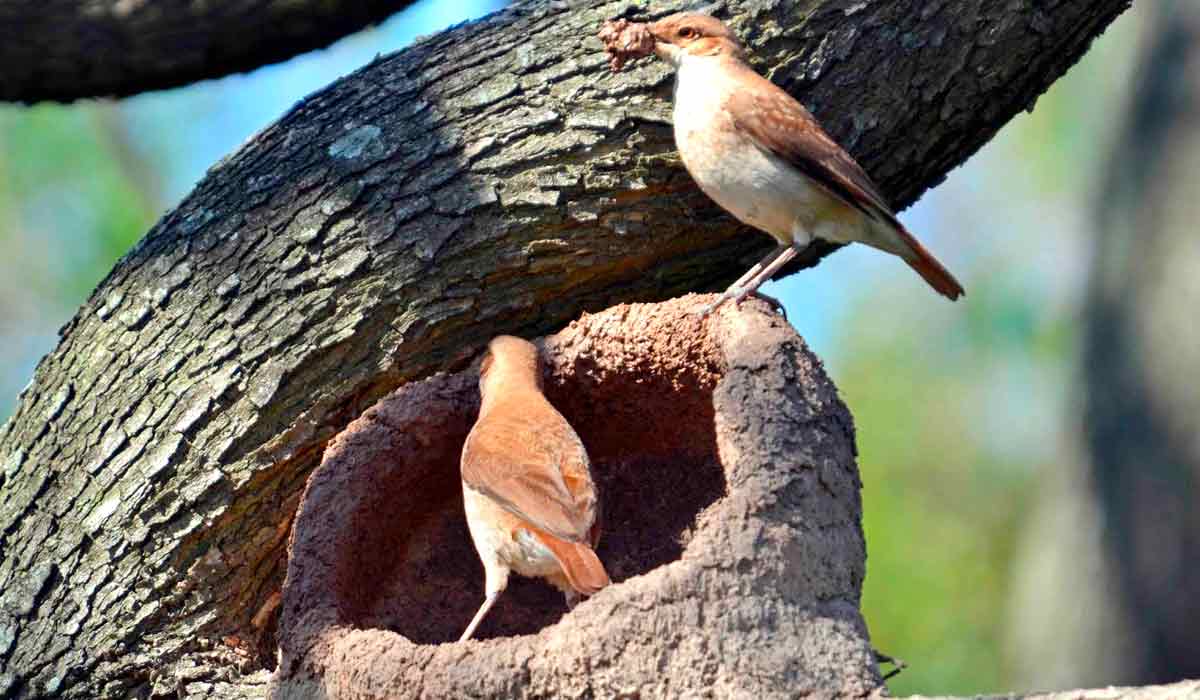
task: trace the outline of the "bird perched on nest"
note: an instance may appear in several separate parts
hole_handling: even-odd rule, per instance
[[[675,140],[683,162],[702,191],[739,220],[774,237],[780,246],[736,281],[706,313],[728,300],[737,302],[752,293],[816,238],[838,243],[861,242],[901,257],[937,291],[952,300],[963,294],[962,286],[900,223],[873,182],[852,157],[825,132],[804,106],[750,67],[738,38],[718,18],[695,12],[675,14],[648,25],[619,20],[606,22],[600,33],[615,71],[628,59],[655,54],[676,68],[673,117]]]
[[[543,395],[538,350],[532,343],[509,335],[492,339],[480,368],[481,406],[479,416],[464,444],[461,462],[464,505],[471,536],[484,567],[486,599],[458,641],[468,640],[506,586],[511,571],[530,577],[542,577],[565,593],[570,607],[583,595],[592,595],[611,582],[594,549],[599,538],[598,499],[586,451],[576,432]]]

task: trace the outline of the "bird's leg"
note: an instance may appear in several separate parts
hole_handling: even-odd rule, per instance
[[[564,591],[564,596],[566,605],[569,611],[573,610],[583,599],[583,595],[573,590],[568,591]]]
[[[785,245],[780,245],[762,259],[750,268],[736,281],[729,286],[726,291],[727,292],[739,289],[755,276],[767,264],[771,262],[789,247]]]
[[[460,642],[465,641],[471,637],[475,630],[499,597],[501,591],[495,591],[489,594],[458,641]]]
[[[732,298],[735,303],[739,303],[743,299],[750,294],[755,293],[760,286],[771,279],[775,273],[794,258],[800,252],[794,247],[789,246],[785,249],[758,273],[746,283],[742,289],[736,291]]]
[[[563,595],[568,612],[570,611],[583,600],[584,596],[575,589],[570,583],[565,574],[561,573],[558,573],[545,576],[546,581],[559,590]]]
[[[757,289],[797,255],[798,251],[793,247],[789,246],[781,247],[770,254],[752,269],[753,274],[747,275],[749,279],[741,284],[736,283],[724,292],[717,301],[700,311],[701,317],[707,316],[725,302],[731,300],[738,304],[749,294],[758,294]],[[767,297],[768,301],[780,306],[778,301]]]
[[[789,247],[780,245],[751,267],[736,281],[729,286],[717,301],[701,309],[699,313],[700,317],[704,318],[726,301],[734,297],[748,281],[752,279],[768,264],[773,262],[775,258],[784,253]],[[774,303],[779,309],[783,308],[776,300],[768,298],[769,302]]]
[[[506,587],[510,570],[500,564],[484,559],[486,599],[479,609],[458,641],[462,642],[469,639]]]

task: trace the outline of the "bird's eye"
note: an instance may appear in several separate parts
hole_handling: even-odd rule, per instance
[[[693,39],[698,35],[698,31],[692,27],[688,26],[680,29],[679,32],[679,36],[684,39]]]

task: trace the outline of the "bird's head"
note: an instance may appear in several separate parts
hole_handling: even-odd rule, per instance
[[[519,386],[533,386],[541,389],[542,383],[538,349],[535,345],[523,339],[512,336],[502,335],[491,340],[480,366],[480,389],[484,399],[502,385],[512,388]]]
[[[704,57],[727,56],[744,59],[746,53],[736,35],[720,20],[707,14],[692,12],[685,12],[671,15],[649,25],[649,31],[654,40],[654,53],[678,68],[687,57]]]

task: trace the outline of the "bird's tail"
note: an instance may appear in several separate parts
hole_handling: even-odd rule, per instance
[[[897,221],[895,229],[905,250],[899,254],[907,263],[913,269],[934,289],[951,300],[955,300],[965,293],[961,285],[949,271],[900,224]]]
[[[549,534],[534,530],[534,534],[551,552],[561,567],[570,585],[579,593],[590,596],[611,583],[609,576],[592,548],[585,543],[576,543],[564,541]]]

